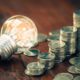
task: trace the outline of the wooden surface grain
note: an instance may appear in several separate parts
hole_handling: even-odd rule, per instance
[[[78,8],[80,8],[79,4],[80,2],[77,0],[0,0],[0,29],[5,20],[11,16],[18,14],[24,15],[30,17],[35,23],[38,29],[38,31],[43,33],[47,34],[51,31],[54,30],[59,29],[63,26],[71,25],[73,24],[73,20],[72,16],[74,11]],[[0,61],[0,80],[52,80],[55,76],[57,74],[61,72],[67,72],[67,69],[70,64],[66,61],[58,65],[54,68],[46,72],[44,75],[36,77],[31,77],[24,74],[25,67],[23,65],[22,61],[19,57],[19,56],[15,55],[17,56],[13,56],[10,60],[11,61]],[[23,61],[27,64],[33,61],[37,61],[37,58],[35,57],[27,57],[23,55],[22,56]],[[47,52],[48,50],[47,42],[45,42],[38,45],[40,46],[36,47],[41,50],[43,52]]]

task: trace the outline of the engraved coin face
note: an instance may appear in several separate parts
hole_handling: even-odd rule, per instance
[[[20,15],[17,15],[13,16],[6,20],[2,27],[1,32],[1,36],[3,34],[7,34],[11,36],[14,40],[16,40],[18,46],[23,47],[28,47],[28,48],[33,46],[37,41],[37,37],[38,35],[36,26],[33,21],[29,18],[25,16]]]

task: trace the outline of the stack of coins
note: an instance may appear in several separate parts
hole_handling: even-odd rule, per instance
[[[64,42],[65,43],[66,57],[69,57],[70,55],[75,53],[76,49],[76,31],[78,31],[71,26],[65,26],[67,27],[63,27],[60,31],[60,42]]]
[[[55,42],[51,41],[50,41],[48,45],[49,47],[49,53],[51,54],[55,54],[55,62],[58,63],[62,62],[65,58],[65,50],[64,46],[65,48],[65,43],[63,42],[61,42],[58,40],[54,41]]]
[[[55,61],[55,54],[52,54],[52,55],[48,53],[41,53],[38,57],[39,63],[42,65],[44,65],[46,70],[48,69],[52,69],[54,67]]]
[[[26,74],[30,76],[38,76],[43,74],[45,70],[45,66],[40,64],[41,63],[35,62],[31,62],[33,63],[29,63],[27,66],[27,70],[26,68],[25,73]]]
[[[73,14],[73,23],[74,27],[78,27],[76,28],[80,27],[80,10],[76,10]]]
[[[77,30],[77,45],[76,43],[77,47],[77,52],[80,52],[80,10],[78,10],[74,12],[73,15],[73,24],[74,28],[78,29]]]

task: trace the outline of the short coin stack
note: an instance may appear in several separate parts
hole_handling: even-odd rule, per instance
[[[80,10],[78,10],[74,12],[73,15],[73,24],[74,28],[78,29],[77,30],[77,52],[80,52]]]
[[[67,57],[70,56],[70,55],[75,53],[76,49],[76,30],[74,30],[73,26],[65,26],[67,27],[63,27],[60,31],[60,42],[64,42],[66,46],[65,47],[66,52],[65,50],[66,54],[65,56]]]
[[[48,69],[52,69],[55,63],[55,54],[52,54],[52,55],[48,53],[41,53],[43,54],[39,54],[38,59],[40,64],[45,66],[46,71]]]
[[[54,41],[50,41],[48,44],[49,48],[49,53],[51,54],[55,54],[55,63],[59,63],[63,61],[65,58],[65,50],[64,46],[65,48],[65,43],[63,42],[58,41],[60,40],[55,40],[57,41],[52,42]]]
[[[50,32],[49,33],[49,38],[48,36],[49,45],[48,43],[49,49],[49,53],[51,54],[55,54],[56,58],[55,59],[55,63],[59,63],[63,61],[65,58],[65,50],[64,46],[65,48],[65,43],[64,42],[60,42],[60,31],[58,30]]]
[[[40,64],[37,62],[31,62],[33,63],[29,63],[27,66],[27,70],[26,68],[25,73],[26,74],[30,76],[38,76],[43,74],[45,70],[45,66]]]

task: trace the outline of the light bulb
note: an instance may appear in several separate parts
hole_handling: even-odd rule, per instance
[[[1,35],[0,40],[2,41],[0,45],[0,46],[4,46],[3,47],[0,47],[1,52],[0,55],[3,55],[4,57],[2,58],[4,59],[8,57],[8,56],[12,54],[12,52],[15,52],[18,46],[19,47],[26,47],[28,49],[32,47],[32,45],[33,47],[36,42],[37,44],[37,40],[38,34],[36,26],[33,21],[29,18],[25,16],[20,15],[17,15],[13,16],[6,20],[3,25],[1,29]],[[7,57],[5,57],[4,55],[5,53]],[[5,46],[6,45],[8,47],[5,47]],[[3,43],[5,43],[5,45],[4,45]],[[14,42],[15,45],[13,45]],[[11,39],[11,43],[10,41]]]

